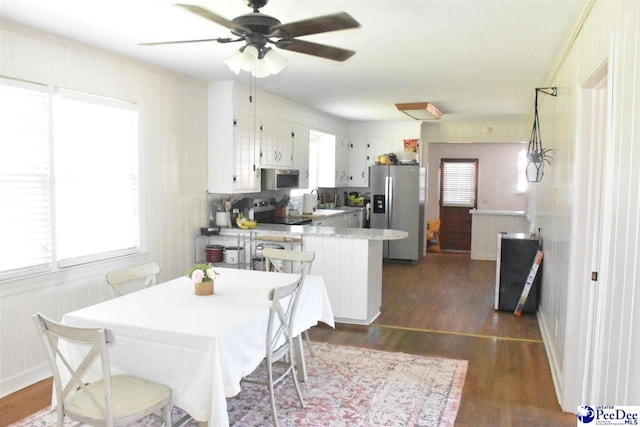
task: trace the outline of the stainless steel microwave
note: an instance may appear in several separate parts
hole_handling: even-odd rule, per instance
[[[261,169],[261,190],[268,190],[294,189],[299,187],[299,170],[285,169]]]

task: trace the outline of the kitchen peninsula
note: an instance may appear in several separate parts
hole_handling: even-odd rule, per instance
[[[321,275],[324,279],[335,317],[336,322],[369,325],[380,313],[382,294],[382,285],[383,241],[407,238],[408,233],[404,231],[361,228],[347,228],[305,225],[293,225],[259,224],[256,228],[248,230],[233,228],[222,228],[219,236],[197,236],[200,243],[196,245],[197,257],[201,258],[206,243],[225,242],[243,247],[244,257],[241,257],[246,268],[250,268],[253,251],[257,242],[274,241],[286,243],[291,247],[312,251],[316,254],[311,273]]]

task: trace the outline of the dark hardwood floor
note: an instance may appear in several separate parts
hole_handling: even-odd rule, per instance
[[[469,364],[456,426],[576,426],[576,416],[562,412],[557,401],[546,355],[535,316],[526,314],[517,319],[513,314],[493,310],[495,262],[472,261],[466,253],[429,254],[416,265],[391,263],[385,263],[383,274],[383,302],[382,313],[370,327],[339,324],[335,330],[325,326],[314,327],[311,331],[312,340],[391,351],[468,360]],[[0,400],[0,427],[19,420],[48,405],[50,400],[51,382],[46,380]]]
[[[327,327],[316,327],[311,330],[312,340],[407,353],[468,360],[469,364],[460,406],[455,425],[461,427],[474,426],[576,426],[576,415],[562,412],[557,401],[548,362],[535,315],[523,315],[518,319],[511,313],[494,311],[493,306],[495,279],[495,262],[470,260],[468,253],[429,254],[417,265],[385,263],[383,274],[383,300],[382,313],[370,327],[339,325],[333,330]]]

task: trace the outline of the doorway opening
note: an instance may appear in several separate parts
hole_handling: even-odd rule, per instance
[[[443,250],[458,251],[471,251],[471,217],[470,210],[477,208],[477,193],[478,159],[442,159],[440,165],[440,213],[439,217],[441,221],[440,230],[440,245]]]

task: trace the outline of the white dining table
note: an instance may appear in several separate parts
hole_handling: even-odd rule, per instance
[[[150,379],[170,386],[173,394],[173,404],[185,410],[195,420],[217,427],[227,427],[229,423],[225,398],[234,396],[241,391],[240,381],[257,367],[266,354],[266,334],[270,305],[268,294],[272,288],[294,283],[298,278],[298,274],[276,273],[237,269],[215,268],[220,272],[215,281],[215,293],[208,296],[196,296],[190,278],[183,277],[65,314],[62,320],[63,324],[80,327],[102,327],[112,330],[116,338],[108,349],[113,374],[130,374]],[[308,275],[301,289],[293,330],[294,336],[321,322],[334,328],[334,318],[322,276]],[[64,350],[70,357],[80,357],[79,350],[68,344]]]

